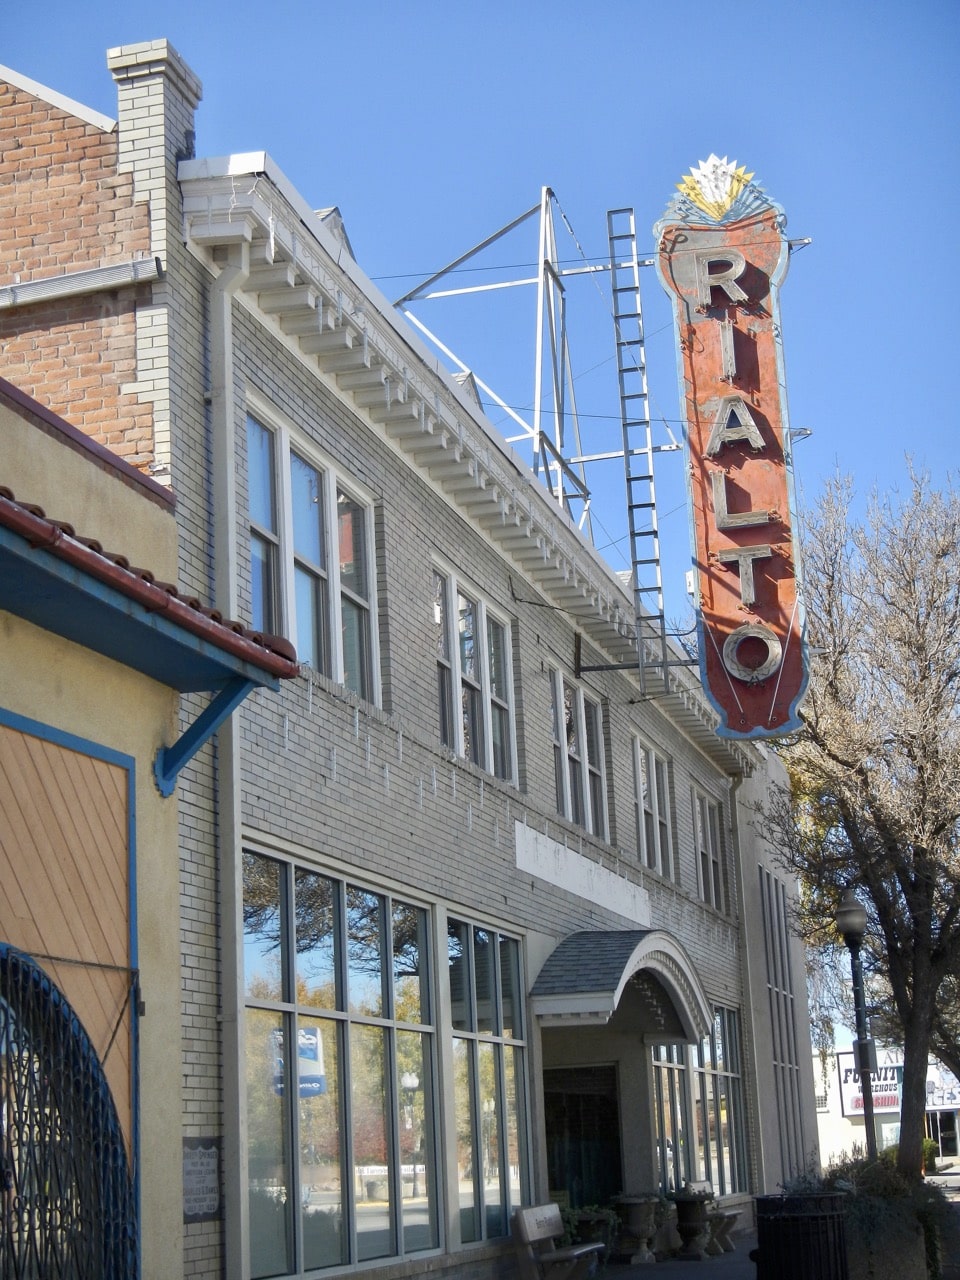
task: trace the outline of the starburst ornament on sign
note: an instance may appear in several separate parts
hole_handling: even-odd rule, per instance
[[[719,222],[728,213],[754,175],[726,157],[719,158],[712,153],[706,161],[702,161],[684,177],[678,188],[682,195],[713,219]]]

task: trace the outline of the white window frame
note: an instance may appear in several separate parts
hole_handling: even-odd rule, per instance
[[[432,564],[431,582],[435,573],[443,581],[443,622],[446,628],[444,656],[437,655],[438,670],[448,672],[451,741],[444,744],[459,757],[470,760],[491,775],[513,784],[517,777],[516,718],[513,673],[513,633],[510,619],[495,608],[466,580],[447,564],[437,561]],[[459,629],[459,601],[461,597],[470,601],[475,610],[475,643],[477,647],[479,679],[462,671]],[[477,758],[467,754],[466,736],[464,731],[463,692],[469,688],[476,689],[479,695],[481,714],[481,741]],[[502,629],[504,644],[504,676],[506,684],[506,700],[495,694],[491,674],[491,656],[488,627],[492,624]],[[505,710],[507,715],[506,776],[496,773],[493,745],[494,708]],[[441,714],[438,676],[438,716]]]
[[[632,741],[633,753],[635,825],[638,859],[645,866],[668,878],[673,875],[673,816],[669,761],[639,736],[634,734]],[[642,784],[645,768],[647,779],[646,795]]]
[[[717,910],[726,913],[727,888],[725,883],[724,846],[722,826],[722,807],[719,801],[694,785],[691,790],[693,826],[698,886],[702,900]]]
[[[604,840],[608,839],[606,771],[606,748],[602,705],[599,699],[587,695],[582,688],[555,668],[549,668],[551,703],[552,744],[554,753],[558,810],[565,818]],[[599,760],[591,761],[588,741],[586,707],[588,703],[594,709]],[[566,733],[566,693],[570,695],[577,749],[571,752]],[[571,759],[579,764],[579,795],[571,772]],[[593,778],[598,785],[601,813],[595,813]],[[583,815],[582,821],[577,815],[578,807]]]
[[[288,419],[251,389],[248,393],[247,415],[272,434],[277,530],[277,573],[276,594],[281,632],[296,645],[297,629],[296,604],[296,560],[294,548],[291,454],[295,453],[319,473],[323,495],[323,531],[325,554],[327,669],[321,673],[342,685],[346,685],[341,605],[345,594],[356,603],[359,599],[341,583],[339,549],[338,492],[356,502],[363,512],[362,526],[368,593],[366,602],[368,644],[366,658],[370,688],[356,695],[377,706],[382,702],[376,583],[376,547],[374,527],[374,497],[339,468]]]

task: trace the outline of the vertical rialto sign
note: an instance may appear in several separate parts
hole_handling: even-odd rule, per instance
[[[667,292],[673,295],[683,413],[692,547],[696,572],[701,675],[709,697],[722,716],[718,732],[725,737],[773,737],[799,727],[797,709],[807,681],[793,497],[792,462],[779,321],[779,290],[790,258],[783,213],[736,163],[712,156],[686,177],[655,230],[658,273]]]

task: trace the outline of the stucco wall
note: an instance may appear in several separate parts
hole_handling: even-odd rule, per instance
[[[96,755],[106,750],[134,761],[132,833],[136,880],[136,927],[141,989],[147,1012],[140,1022],[140,1174],[145,1193],[142,1204],[143,1280],[179,1274],[182,1230],[182,1149],[179,1121],[181,1107],[179,906],[176,797],[161,799],[150,772],[158,746],[171,744],[177,735],[179,697],[174,691],[0,609],[0,711],[36,723],[37,735],[76,739],[69,749]],[[176,576],[176,530],[171,508],[150,500],[122,478],[36,426],[8,406],[0,406],[0,482],[22,499],[41,505],[49,516],[76,522],[78,532],[98,538],[105,547],[155,571],[158,577]]]

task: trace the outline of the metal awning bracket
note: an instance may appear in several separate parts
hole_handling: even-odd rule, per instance
[[[161,796],[168,797],[173,793],[180,770],[187,764],[254,688],[260,687],[259,682],[237,676],[223,687],[204,710],[173,746],[159,748],[154,764],[154,777]]]

